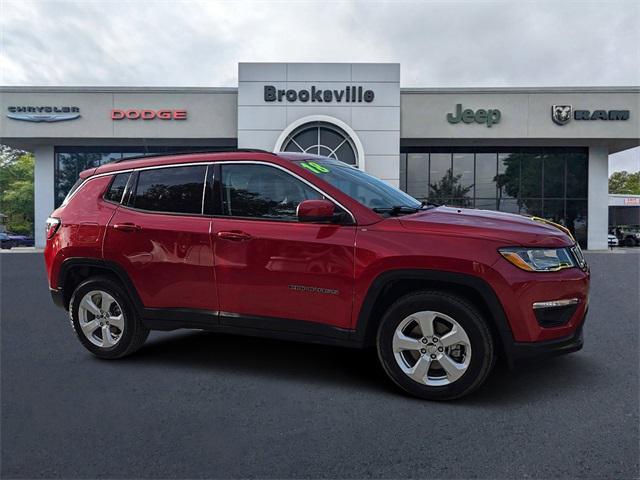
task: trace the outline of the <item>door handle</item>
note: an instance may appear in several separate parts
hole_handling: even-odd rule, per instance
[[[141,228],[140,226],[132,223],[124,223],[120,224],[114,224],[113,227],[114,229],[126,232],[131,232],[140,230]]]
[[[221,231],[217,233],[218,238],[227,240],[238,241],[243,241],[248,240],[252,238],[249,234],[243,232],[233,231]]]

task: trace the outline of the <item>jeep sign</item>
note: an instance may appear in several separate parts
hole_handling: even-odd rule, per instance
[[[484,124],[489,127],[496,123],[499,123],[501,116],[500,110],[496,109],[479,109],[475,112],[471,109],[462,110],[462,105],[457,103],[455,114],[451,113],[447,113],[447,121],[452,124],[456,124],[462,121],[464,123],[469,124],[475,122],[475,123]]]

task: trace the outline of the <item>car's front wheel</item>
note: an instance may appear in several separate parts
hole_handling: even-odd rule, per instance
[[[143,324],[137,314],[133,305],[118,283],[106,277],[97,277],[86,280],[79,285],[74,292],[69,305],[69,312],[71,323],[81,343],[92,353],[100,358],[111,359],[118,358],[131,354],[140,348],[147,338],[149,331]]]
[[[384,369],[390,378],[405,391],[417,397],[433,400],[447,400],[464,396],[477,388],[484,382],[494,363],[495,355],[494,341],[488,327],[479,311],[467,301],[450,293],[435,291],[425,291],[407,295],[398,300],[385,313],[378,330],[377,343],[378,355]]]

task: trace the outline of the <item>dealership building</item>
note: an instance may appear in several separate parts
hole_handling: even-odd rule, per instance
[[[60,87],[0,87],[0,143],[35,153],[35,205],[36,245],[44,245],[43,225],[50,212],[61,203],[80,171],[114,160],[155,153],[252,148],[274,151],[301,151],[329,156],[345,161],[402,189],[417,198],[445,204],[541,216],[566,225],[585,248],[597,249],[607,248],[608,208],[608,155],[640,145],[640,87],[514,88],[400,88],[400,64],[340,63],[240,63],[238,88]]]

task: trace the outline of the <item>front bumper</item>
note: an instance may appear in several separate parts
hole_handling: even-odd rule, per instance
[[[574,352],[581,350],[584,344],[583,335],[583,327],[587,312],[585,312],[583,319],[579,326],[572,335],[558,339],[539,342],[510,342],[504,345],[508,363],[510,368],[514,369],[523,364],[542,359]]]

